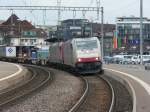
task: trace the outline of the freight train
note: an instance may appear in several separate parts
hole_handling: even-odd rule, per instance
[[[0,60],[3,61],[14,62],[21,63],[36,64],[46,64],[46,62],[48,58],[49,50],[48,50],[49,48],[48,47],[36,48],[33,46],[0,46]]]
[[[66,41],[62,41],[51,43],[50,44],[49,48],[46,47],[38,49],[33,46],[8,46],[0,46],[0,60],[12,62],[24,63],[33,64],[43,65],[47,64],[60,66],[74,71],[82,74],[93,73],[97,73],[102,71],[102,63],[100,55],[101,57],[100,43],[97,37],[92,37],[88,38],[74,38]]]
[[[97,73],[102,71],[102,65],[100,47],[100,43],[97,37],[91,37],[89,38],[74,38],[70,40],[63,42],[56,42],[51,44],[49,50],[49,58],[48,60],[50,64],[61,65],[73,70],[76,72],[83,74],[92,73]]]

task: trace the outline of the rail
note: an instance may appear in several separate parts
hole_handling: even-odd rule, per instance
[[[87,96],[89,89],[89,85],[87,80],[82,77],[82,79],[85,83],[85,90],[82,96],[81,97],[77,102],[69,111],[70,112],[76,112],[80,106],[84,101]]]
[[[16,99],[26,95],[30,93],[39,88],[45,84],[50,80],[52,80],[52,75],[51,77],[50,71],[47,70],[41,67],[34,66],[30,65],[24,65],[31,70],[32,70],[33,75],[30,80],[23,84],[23,85],[16,87],[13,88],[8,90],[9,91],[2,92],[0,95],[0,106],[4,105]],[[42,75],[39,75],[40,74]]]

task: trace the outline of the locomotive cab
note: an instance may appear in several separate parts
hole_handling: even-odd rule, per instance
[[[75,43],[76,47],[76,62],[75,67],[76,65],[76,70],[81,73],[97,73],[101,71],[102,65],[100,54],[100,44],[99,40],[95,37],[91,38],[85,39],[77,39]]]

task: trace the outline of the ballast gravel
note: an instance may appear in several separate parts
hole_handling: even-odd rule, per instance
[[[83,94],[83,89],[84,85],[83,81],[79,78],[75,76],[73,76],[68,73],[62,71],[54,70],[56,69],[51,69],[54,73],[54,78],[52,82],[48,82],[50,83],[44,86],[46,87],[41,88],[30,94],[24,97],[20,98],[16,100],[11,103],[4,106],[0,107],[0,112],[68,112],[69,110],[76,102],[81,96],[82,92]]]

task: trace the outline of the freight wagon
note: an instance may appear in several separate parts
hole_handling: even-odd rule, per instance
[[[32,59],[32,64],[46,65],[48,60],[49,52],[49,47],[43,47],[39,49],[38,49],[34,52],[32,52],[32,57],[31,55]]]
[[[14,60],[15,62],[16,56],[16,47],[6,46],[8,47],[4,46],[0,46],[0,60],[8,60],[5,58],[9,58],[8,62],[10,60]]]
[[[17,62],[22,63],[27,62],[25,63],[29,62],[32,52],[34,48],[33,46],[0,46],[0,60],[13,62]]]

